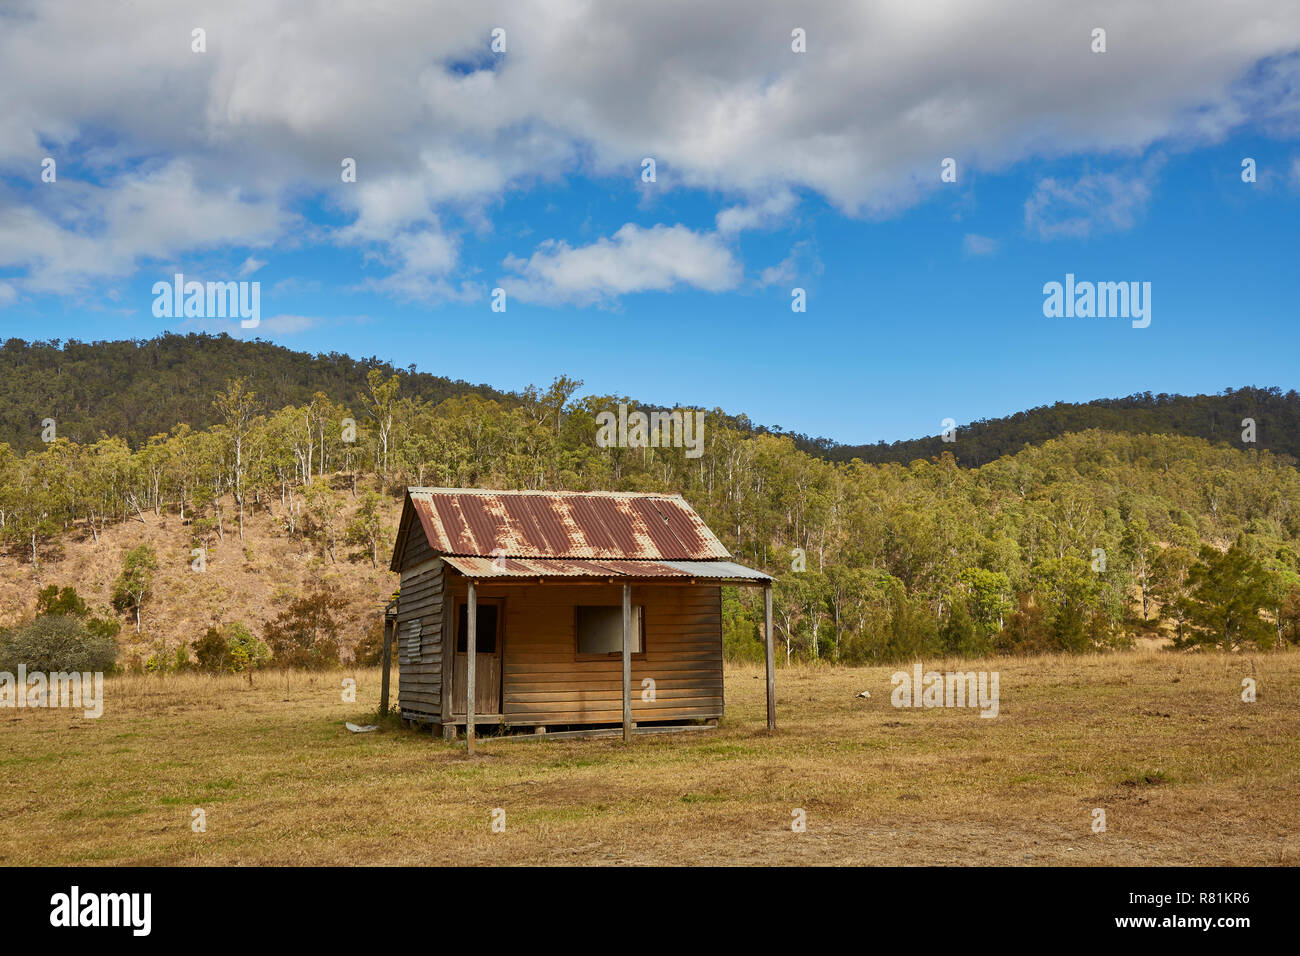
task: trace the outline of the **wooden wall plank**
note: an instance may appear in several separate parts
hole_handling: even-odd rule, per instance
[[[502,690],[505,721],[512,724],[619,723],[622,719],[622,654],[603,659],[575,659],[574,608],[578,605],[622,605],[621,584],[586,584],[496,585],[483,581],[478,587],[478,598],[504,598]],[[631,602],[645,607],[645,651],[631,660],[632,716],[634,721],[721,717],[723,709],[721,628],[721,594],[719,586],[667,587],[633,585]],[[463,577],[446,575],[447,606],[466,595]],[[655,701],[642,701],[642,681],[648,677],[655,681]]]
[[[435,720],[441,719],[443,605],[445,569],[441,561],[430,561],[432,555],[422,532],[417,526],[408,537],[402,565],[403,569],[397,609],[399,676],[398,699],[401,712],[426,715]]]

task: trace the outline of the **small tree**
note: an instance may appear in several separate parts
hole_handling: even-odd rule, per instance
[[[202,638],[195,642],[194,647],[197,665],[200,670],[207,673],[218,673],[227,669],[229,665],[229,651],[225,637],[221,633],[216,627],[209,627]]]
[[[1261,616],[1260,611],[1270,602],[1268,574],[1260,562],[1248,552],[1243,541],[1238,540],[1224,554],[1208,546],[1202,547],[1198,561],[1188,572],[1188,592],[1181,602],[1189,627],[1189,635],[1175,643],[1179,646],[1198,644],[1233,649],[1248,645],[1263,649],[1270,647],[1274,640],[1273,628]]]
[[[79,617],[86,617],[89,613],[89,609],[85,602],[72,587],[67,586],[60,588],[56,585],[49,585],[37,593],[37,615],[61,615]]]
[[[394,411],[400,386],[399,376],[394,374],[386,380],[381,369],[372,367],[367,374],[367,391],[358,396],[367,415],[375,422],[377,438],[375,462],[386,484],[389,469],[390,441],[394,423]]]
[[[316,538],[323,554],[328,554],[332,563],[336,563],[336,548],[339,531],[341,505],[336,494],[328,487],[328,483],[323,480],[310,485],[306,492],[307,506],[312,536]]]
[[[78,618],[91,633],[114,639],[120,631],[120,622],[107,618],[100,618],[94,614],[86,603],[77,593],[74,588],[67,586],[60,588],[55,585],[49,585],[41,590],[38,594],[36,611],[38,616],[62,615]]]
[[[147,597],[152,594],[154,575],[158,565],[156,555],[150,546],[142,544],[128,552],[124,560],[123,569],[115,584],[112,599],[113,607],[123,613],[129,612],[134,614],[137,634],[141,633],[142,625],[142,609]]]
[[[371,558],[373,567],[378,568],[379,544],[383,537],[385,529],[382,520],[382,507],[383,499],[372,490],[365,495],[357,512],[347,531],[349,542],[365,547]]]
[[[209,673],[247,673],[251,684],[253,671],[262,666],[270,657],[270,652],[265,643],[253,636],[247,627],[241,623],[235,622],[220,627],[210,626],[202,638],[195,642],[195,652],[199,669]]]
[[[253,427],[258,407],[255,393],[249,390],[245,379],[239,378],[228,381],[225,392],[219,394],[211,405],[221,416],[228,430],[233,445],[234,461],[234,493],[238,507],[239,531],[242,541],[244,534],[244,500],[245,444]]]
[[[267,624],[264,633],[266,642],[275,660],[284,674],[288,691],[288,671],[292,666],[314,670],[339,663],[339,623],[333,614],[344,607],[346,602],[325,587],[318,587],[315,592],[294,601]]]
[[[1300,645],[1300,586],[1290,589],[1283,601],[1279,614],[1278,622],[1282,639],[1292,644]]]
[[[229,657],[229,666],[232,671],[238,673],[247,673],[251,684],[253,671],[263,666],[271,658],[271,652],[264,642],[256,638],[244,624],[236,622],[226,626],[223,630]]]

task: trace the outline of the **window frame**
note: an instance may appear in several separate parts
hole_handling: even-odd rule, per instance
[[[574,605],[572,614],[573,628],[573,657],[575,661],[606,661],[622,659],[622,648],[609,652],[579,652],[579,608],[616,608],[620,613],[621,620],[622,603],[615,604],[592,604]],[[632,651],[630,656],[633,661],[645,660],[647,644],[647,610],[645,604],[632,603],[633,608],[640,608],[639,625],[641,651]]]

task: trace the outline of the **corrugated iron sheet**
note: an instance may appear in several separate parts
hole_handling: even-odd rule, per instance
[[[448,556],[444,561],[465,576],[480,580],[496,578],[649,578],[682,579],[703,578],[721,580],[762,582],[771,579],[765,574],[729,561],[637,561],[523,558],[491,558],[479,556]]]
[[[581,560],[713,560],[729,558],[729,553],[680,495],[611,492],[574,493],[411,488],[410,498],[432,549],[446,555]]]
[[[771,577],[764,573],[730,561],[712,561],[690,562],[668,561],[661,563],[689,577],[698,577],[738,580],[771,581]]]

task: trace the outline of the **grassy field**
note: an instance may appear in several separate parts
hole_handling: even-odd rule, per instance
[[[890,703],[892,667],[867,669],[795,668],[777,671],[779,733],[765,733],[761,670],[729,666],[726,676],[727,716],[717,731],[622,740],[485,741],[472,761],[460,746],[387,724],[381,732],[354,736],[343,727],[378,707],[377,670],[291,675],[289,686],[273,671],[247,680],[190,676],[109,678],[103,718],[88,721],[76,711],[0,709],[0,864],[890,864],[1139,864],[1300,864],[1300,653],[1245,656],[1137,653],[926,664],[927,668],[1000,671],[1000,716],[982,720],[976,710],[896,710]],[[358,679],[357,703],[343,703],[340,684],[347,675]],[[1258,702],[1241,701],[1241,681],[1254,672]],[[1092,833],[1093,808],[1106,810],[1106,833]],[[806,833],[790,829],[795,808],[806,811]],[[206,812],[206,833],[190,828],[195,807]],[[491,831],[493,809],[505,810],[505,833]]]

